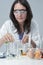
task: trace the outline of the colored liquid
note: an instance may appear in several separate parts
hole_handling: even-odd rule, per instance
[[[42,59],[43,57],[43,52],[42,54]]]

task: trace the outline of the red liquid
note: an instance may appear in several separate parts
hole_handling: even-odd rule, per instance
[[[43,57],[43,51],[42,53],[42,59]]]

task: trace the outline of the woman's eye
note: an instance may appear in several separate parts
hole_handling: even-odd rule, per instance
[[[15,13],[18,13],[18,11],[15,11]]]
[[[20,11],[23,13],[24,13],[24,11]]]

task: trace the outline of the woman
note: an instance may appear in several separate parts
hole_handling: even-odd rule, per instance
[[[35,22],[33,21],[32,20],[33,16],[30,5],[29,4],[27,1],[28,0],[15,0],[11,8],[10,15],[10,20],[9,20],[5,22],[0,30],[0,46],[5,43],[7,42],[11,42],[19,40],[21,40],[22,43],[25,44],[28,42],[28,46],[31,47],[35,48],[40,46],[40,36],[38,32],[38,27],[37,27]],[[35,28],[35,26],[36,26],[36,27]],[[13,34],[13,35],[12,36],[12,34]]]

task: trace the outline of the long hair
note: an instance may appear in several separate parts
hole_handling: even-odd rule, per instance
[[[24,27],[23,25],[24,29],[24,32],[26,29],[28,34],[29,33],[31,29],[31,20],[33,16],[30,5],[29,4],[27,1],[28,0],[15,0],[13,4],[12,5],[10,12],[10,18],[12,21],[14,25],[17,29],[18,33],[21,33],[21,30],[18,22],[15,17],[13,13],[15,4],[19,2],[21,4],[25,7],[26,7],[27,12],[27,16],[25,21],[24,22]]]

